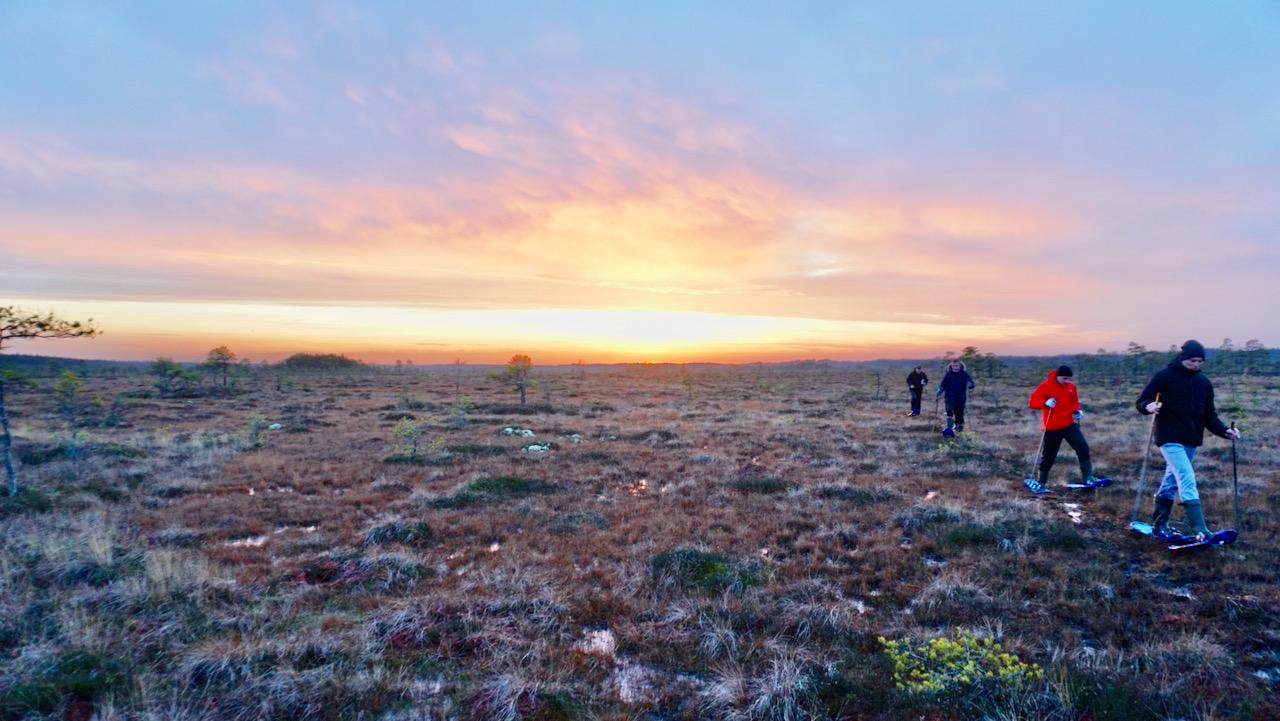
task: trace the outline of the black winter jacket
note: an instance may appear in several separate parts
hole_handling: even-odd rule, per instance
[[[955,371],[947,370],[938,387],[937,396],[946,396],[947,400],[953,404],[963,404],[967,399],[967,392],[975,387],[974,380],[966,370]]]
[[[1136,402],[1137,411],[1145,415],[1149,415],[1144,407],[1159,395],[1162,406],[1155,419],[1156,444],[1176,443],[1191,447],[1200,446],[1203,442],[1203,435],[1206,428],[1219,437],[1227,438],[1227,429],[1216,413],[1213,388],[1209,379],[1199,372],[1186,369],[1179,361],[1175,360],[1155,374],[1140,394]]]
[[[913,370],[907,377],[907,384],[909,388],[923,390],[924,386],[928,384],[928,376],[923,372],[917,372]]]

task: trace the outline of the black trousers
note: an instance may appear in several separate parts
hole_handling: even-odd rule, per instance
[[[1092,467],[1090,450],[1079,424],[1074,423],[1066,429],[1047,431],[1045,432],[1043,453],[1039,468],[1039,482],[1046,485],[1050,470],[1053,466],[1062,443],[1064,439],[1077,454],[1082,476],[1082,481],[1087,481],[1092,475]]]
[[[944,396],[946,413],[948,426],[953,426],[958,431],[962,431],[965,423],[965,411],[966,399],[962,399],[954,401]]]
[[[923,388],[921,387],[909,387],[911,398],[911,412],[914,414],[919,414],[921,410],[921,400]]]

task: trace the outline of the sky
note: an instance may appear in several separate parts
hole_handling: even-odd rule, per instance
[[[729,361],[927,357],[971,345],[1000,354],[1121,350],[1132,340],[1158,349],[1187,339],[1280,342],[1275,282],[1280,270],[1280,7],[1275,1],[795,3],[60,2],[0,0],[0,304],[94,321],[105,333],[91,340],[14,342],[6,351],[92,358],[195,360],[221,344],[251,359],[278,359],[296,351],[339,352],[373,362],[498,362],[525,352],[536,362]]]

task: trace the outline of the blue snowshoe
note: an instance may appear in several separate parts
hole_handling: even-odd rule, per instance
[[[1068,484],[1064,487],[1074,490],[1091,490],[1108,487],[1114,482],[1109,478],[1092,478],[1086,483]]]
[[[1239,537],[1236,529],[1227,529],[1205,536],[1193,536],[1186,542],[1170,544],[1168,547],[1170,551],[1177,553],[1211,546],[1226,545],[1234,542]]]
[[[1035,479],[1029,477],[1024,480],[1024,486],[1032,493],[1039,496],[1053,493],[1052,489],[1047,486],[1040,483]]]
[[[1184,534],[1171,527],[1166,526],[1157,530],[1151,523],[1135,522],[1130,523],[1129,530],[1136,534],[1152,538],[1172,544],[1183,544],[1195,541],[1195,536]]]

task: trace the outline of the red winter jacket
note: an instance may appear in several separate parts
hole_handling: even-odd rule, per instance
[[[1037,387],[1030,397],[1029,407],[1033,409],[1042,409],[1042,424],[1045,430],[1064,430],[1074,423],[1073,414],[1081,408],[1075,383],[1060,384],[1057,380],[1057,370],[1048,373],[1048,379]],[[1049,398],[1057,398],[1057,405],[1051,409],[1044,405]]]

